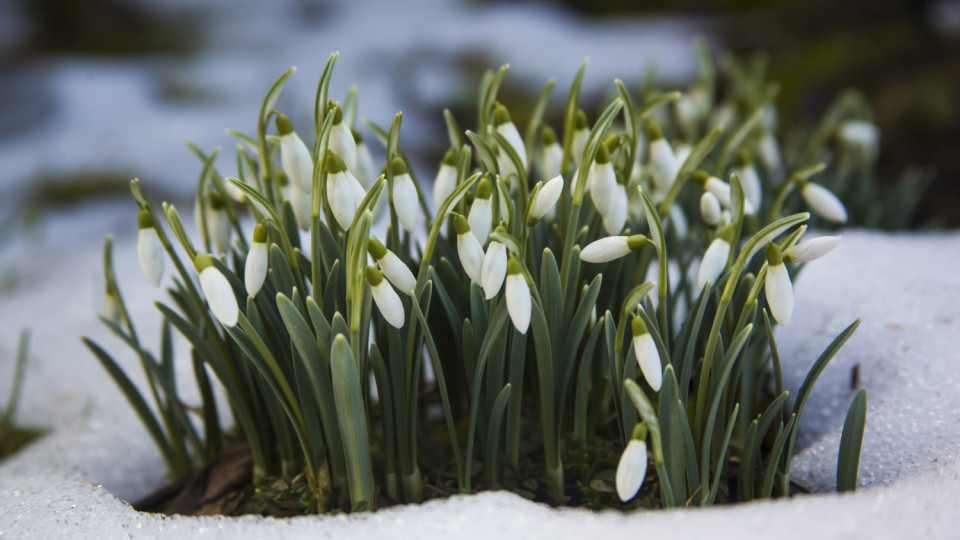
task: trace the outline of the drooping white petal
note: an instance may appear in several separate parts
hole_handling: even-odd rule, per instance
[[[830,221],[838,223],[845,223],[847,220],[847,212],[842,202],[830,191],[826,188],[817,184],[808,181],[803,187],[801,191],[803,197],[807,204],[813,212]]]
[[[498,168],[500,172],[500,176],[505,179],[511,178],[515,180],[518,176],[518,172],[512,160],[506,152],[502,148],[497,148],[497,158]]]
[[[647,450],[645,441],[635,439],[631,439],[620,458],[616,474],[616,487],[618,495],[621,501],[626,502],[632,499],[638,492],[645,478],[647,466]]]
[[[590,193],[597,211],[602,215],[606,214],[610,210],[615,194],[614,192],[617,186],[616,176],[612,165],[609,161],[605,163],[593,163],[590,168],[588,176],[588,182]]]
[[[831,251],[839,244],[841,236],[824,236],[816,238],[804,240],[787,249],[784,255],[789,258],[789,262],[809,262],[819,258],[825,255]]]
[[[692,152],[692,145],[681,143],[676,146],[675,151],[675,155],[678,166],[678,170],[680,168]]]
[[[658,351],[652,336],[647,332],[633,338],[635,356],[642,373],[647,382],[654,391],[659,391],[662,383],[662,366]]]
[[[199,280],[201,289],[211,311],[222,325],[232,327],[237,324],[239,313],[238,305],[232,288],[226,277],[215,266],[209,266],[200,271]]]
[[[729,208],[731,207],[731,189],[730,185],[716,177],[709,177],[704,185],[704,189],[715,196],[722,206]]]
[[[841,141],[850,146],[860,149],[870,158],[876,155],[879,144],[880,132],[876,125],[870,122],[862,120],[846,120],[838,127],[838,133]]]
[[[762,197],[762,187],[760,179],[755,168],[751,165],[747,165],[739,168],[738,173],[744,193],[745,200],[749,202],[753,210],[759,209]]]
[[[721,216],[721,211],[720,204],[716,196],[710,192],[707,191],[702,194],[700,201],[700,209],[702,218],[705,223],[710,226],[715,226],[720,222]]]
[[[607,236],[609,237],[599,239],[587,245],[582,251],[580,255],[581,260],[590,263],[604,263],[624,256],[630,252],[627,236]]]
[[[604,227],[606,232],[610,235],[614,235],[622,232],[626,223],[627,213],[627,197],[626,188],[622,185],[616,183],[607,211],[602,217]]]
[[[485,244],[492,229],[492,212],[491,199],[475,198],[469,211],[467,218],[471,231],[482,245]]]
[[[230,239],[231,225],[227,214],[225,210],[211,206],[206,210],[208,233],[215,253],[220,254],[228,253],[230,249]]]
[[[778,170],[781,166],[782,162],[781,158],[780,149],[776,139],[771,133],[767,132],[757,143],[757,150],[761,160],[768,170]]]
[[[393,197],[394,207],[398,218],[404,229],[411,232],[414,231],[417,225],[419,216],[419,205],[416,188],[409,174],[400,174],[393,177]]]
[[[456,167],[443,163],[439,169],[433,185],[433,200],[435,209],[439,210],[445,200],[456,188],[457,174]]]
[[[716,238],[711,243],[701,260],[697,279],[698,289],[703,289],[708,282],[715,283],[723,272],[729,257],[731,246],[728,242],[720,238]]]
[[[792,315],[794,300],[793,287],[787,270],[784,264],[781,264],[769,266],[764,286],[767,300],[771,313],[779,324],[786,326],[789,322]]]
[[[356,169],[355,176],[365,190],[369,190],[376,180],[378,176],[369,147],[365,143],[361,143],[356,146]]]
[[[480,243],[474,235],[469,232],[462,234],[458,234],[457,240],[458,252],[462,266],[470,279],[476,283],[481,284],[482,272],[482,265],[484,257],[484,252]]]
[[[517,154],[521,162],[522,166],[526,169],[528,164],[524,142],[517,129],[513,121],[499,124],[496,129],[507,141],[512,147]]]
[[[530,217],[536,220],[540,219],[553,209],[562,193],[563,185],[563,176],[557,175],[550,180],[546,182],[536,194],[531,202]]]
[[[293,184],[308,194],[312,191],[313,161],[309,150],[305,144],[294,131],[280,137],[281,163],[284,171]]]
[[[507,253],[506,248],[502,243],[492,240],[483,258],[481,269],[481,274],[482,286],[484,290],[486,299],[491,299],[498,293],[502,286],[506,274],[507,266]]]
[[[563,153],[562,148],[560,144],[554,143],[544,147],[543,152],[543,174],[545,178],[552,178],[561,174]]]
[[[675,203],[670,209],[668,213],[669,221],[668,219],[668,224],[672,225],[677,236],[681,238],[686,237],[689,231],[689,223],[684,212],[680,206]]]
[[[337,222],[343,230],[348,230],[361,203],[365,193],[359,181],[348,171],[343,171],[328,174],[327,187],[329,204]]]
[[[268,267],[268,251],[266,243],[260,242],[253,242],[247,255],[244,272],[245,287],[249,296],[254,297],[259,291],[264,283]]]
[[[672,185],[680,168],[680,163],[669,144],[664,137],[652,141],[650,145],[650,170],[655,190],[663,193],[667,193]]]
[[[311,210],[311,195],[304,192],[295,185],[290,188],[290,202],[298,228],[303,231],[308,231],[310,228]]]
[[[525,278],[520,272],[515,274],[509,274],[506,278],[506,289],[505,293],[508,312],[513,323],[516,329],[523,334],[527,332],[530,322],[532,304],[530,290]]]
[[[396,328],[400,328],[404,325],[405,319],[405,312],[400,298],[396,292],[386,280],[382,280],[377,286],[371,286],[373,298],[378,308],[386,321],[392,326]]]
[[[120,324],[122,316],[120,304],[115,294],[106,293],[104,296],[103,302],[101,310],[101,315],[106,319],[116,324]]]
[[[399,291],[411,296],[416,286],[416,279],[409,268],[393,251],[387,250],[385,255],[377,261],[378,264],[383,274]]]
[[[581,163],[589,134],[588,130],[586,128],[575,130],[572,137],[571,154],[575,164],[579,166]]]
[[[357,162],[357,145],[350,129],[345,122],[341,122],[333,125],[331,130],[328,149],[339,156],[344,162],[348,170],[352,173],[356,172]]]
[[[154,286],[159,286],[162,277],[164,266],[164,252],[162,244],[155,228],[151,227],[139,228],[138,236],[137,251],[139,265],[143,274],[149,283]]]

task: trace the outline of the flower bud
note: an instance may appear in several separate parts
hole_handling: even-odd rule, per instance
[[[586,246],[581,253],[580,257],[582,261],[590,263],[605,263],[620,258],[633,251],[652,243],[646,236],[638,234],[630,236],[611,236],[599,239]]]
[[[636,496],[646,476],[647,462],[646,430],[641,423],[634,431],[634,435],[628,443],[618,463],[615,480],[618,497],[624,503]]]
[[[413,295],[416,285],[416,279],[407,265],[393,252],[385,247],[379,240],[371,237],[368,242],[368,251],[377,263],[384,276],[400,291],[408,295]]]
[[[579,166],[581,163],[589,134],[589,130],[588,121],[585,113],[582,109],[578,109],[575,116],[574,128],[574,132],[572,137],[571,152],[575,165]]]
[[[515,327],[520,333],[525,334],[529,328],[532,304],[529,286],[524,275],[519,261],[515,258],[511,258],[507,265],[506,290],[505,294],[508,312]]]
[[[697,278],[698,288],[702,290],[708,283],[715,283],[726,267],[732,247],[732,243],[733,229],[732,225],[726,225],[719,231],[718,235],[711,243],[701,260]]]
[[[520,135],[518,130],[515,125],[511,120],[507,110],[501,103],[495,106],[493,117],[495,127],[499,134],[504,137],[511,146],[518,156],[524,169],[527,169],[527,157],[524,142]]]
[[[505,245],[495,240],[489,245],[483,259],[481,269],[481,275],[482,285],[487,300],[492,299],[499,291],[503,284],[507,268],[507,254]]]
[[[234,292],[228,280],[214,264],[211,255],[199,253],[194,257],[194,265],[199,274],[199,280],[202,293],[206,299],[211,311],[221,324],[228,327],[236,326],[239,315],[239,309]]]
[[[672,185],[680,168],[680,163],[669,143],[663,136],[660,126],[656,122],[650,121],[647,125],[647,137],[650,142],[650,170],[655,190],[661,193],[667,193]]]
[[[268,250],[266,242],[266,229],[262,222],[256,225],[253,235],[253,240],[245,262],[244,275],[245,287],[247,292],[250,297],[255,297],[264,283],[268,267]]]
[[[455,148],[450,148],[444,156],[433,185],[433,196],[434,208],[438,211],[446,199],[456,189],[457,178],[458,174],[456,164],[457,153]]]
[[[152,215],[146,210],[141,210],[138,215],[138,240],[137,247],[138,261],[142,272],[149,283],[154,286],[159,286],[163,274],[164,264],[164,249],[153,223]]]
[[[777,322],[784,326],[788,324],[792,316],[794,297],[791,280],[782,259],[780,251],[776,244],[770,242],[766,252],[768,267],[766,279],[764,286],[766,298],[772,314]]]
[[[709,191],[705,191],[702,195],[700,201],[700,208],[702,219],[707,225],[712,227],[717,225],[720,221],[722,215],[719,201],[715,195]]]
[[[457,238],[458,254],[462,265],[469,278],[474,282],[482,285],[482,265],[484,257],[484,252],[482,247],[476,236],[471,233],[467,219],[461,215],[457,215],[453,223],[457,233]]]
[[[786,261],[792,263],[798,263],[809,262],[819,258],[825,255],[831,251],[838,245],[841,238],[840,236],[823,236],[821,237],[804,240],[788,248],[784,254]]]
[[[377,171],[369,147],[365,143],[362,136],[358,130],[351,130],[356,146],[356,163],[355,176],[365,190],[369,190],[377,178]]]
[[[544,178],[553,178],[561,174],[562,170],[563,151],[562,147],[557,140],[555,133],[549,126],[544,126],[541,132],[541,136],[543,143],[542,165],[541,167]]]
[[[491,204],[492,188],[491,182],[485,177],[478,182],[476,190],[476,196],[469,210],[467,219],[471,230],[481,244],[482,245],[486,243],[492,228],[492,208]]]
[[[365,270],[365,278],[370,285],[373,298],[376,305],[386,321],[392,326],[396,328],[402,328],[405,321],[405,314],[402,302],[397,294],[388,282],[383,279],[383,275],[375,268],[368,266]]]
[[[392,192],[394,207],[401,225],[409,232],[413,232],[418,222],[419,214],[419,202],[416,188],[403,160],[395,157],[391,164],[393,179]]]
[[[304,192],[311,193],[312,189],[313,167],[313,161],[310,151],[302,140],[293,130],[291,122],[287,116],[279,113],[276,116],[276,124],[280,141],[281,162],[283,169],[294,185],[298,186]]]
[[[801,194],[811,211],[819,215],[829,221],[837,223],[845,223],[847,220],[847,213],[843,204],[832,192],[820,185],[812,182],[805,181],[801,181]]]
[[[563,176],[557,175],[542,185],[532,198],[530,205],[529,219],[536,221],[545,216],[550,210],[554,208],[562,193],[563,185]]]
[[[356,143],[350,128],[344,120],[342,112],[339,106],[334,104],[328,113],[334,115],[334,119],[331,130],[328,146],[328,150],[333,152],[342,158],[347,168],[352,174],[356,174],[357,170],[357,150]]]

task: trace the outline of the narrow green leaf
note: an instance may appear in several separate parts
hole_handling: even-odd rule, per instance
[[[337,404],[337,417],[347,468],[352,511],[374,511],[374,484],[366,416],[363,404],[360,380],[349,344],[343,334],[338,334],[333,340],[331,362],[331,375],[335,400]]]
[[[855,491],[857,486],[858,474],[867,410],[867,392],[865,388],[860,388],[856,394],[848,410],[844,424],[838,455],[837,474],[837,492]]]

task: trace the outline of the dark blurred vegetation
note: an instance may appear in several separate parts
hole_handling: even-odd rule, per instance
[[[657,0],[641,2],[626,0],[557,0],[571,9],[592,16],[636,15],[697,16],[712,22],[717,43],[739,57],[765,51],[770,77],[782,84],[777,100],[782,126],[810,123],[820,116],[835,96],[848,87],[860,88],[873,108],[881,134],[880,182],[893,184],[911,164],[934,169],[937,175],[914,216],[914,225],[960,226],[960,21],[960,9],[954,3],[919,0],[857,0],[838,2],[823,0],[719,0]]]

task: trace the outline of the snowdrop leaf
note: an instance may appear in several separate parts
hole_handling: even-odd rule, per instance
[[[842,432],[837,465],[837,492],[856,491],[860,458],[867,411],[867,392],[865,388],[860,388],[856,394],[848,409]]]

